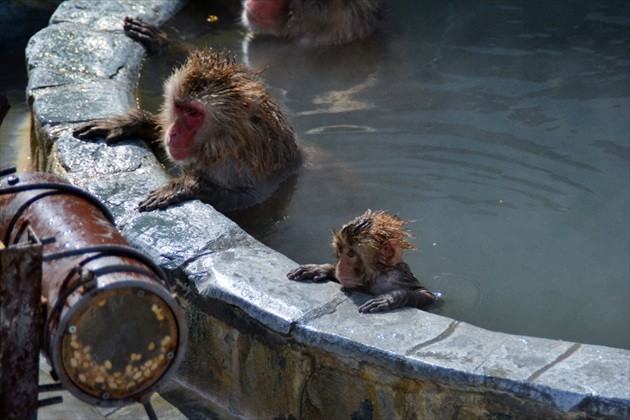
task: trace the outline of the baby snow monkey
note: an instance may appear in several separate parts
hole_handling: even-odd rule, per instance
[[[412,273],[409,267],[403,260],[403,250],[415,248],[405,238],[412,235],[404,227],[408,222],[400,219],[395,215],[383,211],[373,212],[369,210],[362,215],[347,223],[334,233],[332,244],[337,260],[336,264],[313,264],[303,265],[291,271],[287,276],[291,280],[312,280],[316,282],[327,280],[338,281],[345,289],[363,289],[376,297],[359,306],[359,312],[363,313],[382,312],[405,306],[424,308],[436,301],[436,296],[424,287]]]

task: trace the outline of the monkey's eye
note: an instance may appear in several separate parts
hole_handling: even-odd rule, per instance
[[[197,117],[201,115],[201,112],[196,108],[192,106],[185,105],[181,103],[175,103],[175,108],[178,113],[182,115],[185,115],[193,117]]]
[[[193,108],[187,108],[185,112],[189,115],[194,117],[200,115],[199,111]]]
[[[352,249],[348,251],[347,256],[351,258],[354,258],[352,257],[356,256],[356,252]]]

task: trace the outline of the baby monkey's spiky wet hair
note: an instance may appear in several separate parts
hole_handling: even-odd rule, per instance
[[[378,266],[388,265],[389,257],[382,251],[386,248],[385,246],[390,240],[394,239],[398,241],[398,245],[403,249],[416,249],[413,245],[404,238],[412,237],[411,233],[404,227],[410,222],[401,219],[396,215],[383,211],[375,211],[367,210],[365,213],[357,217],[334,232],[332,245],[334,250],[337,251],[345,245],[354,248],[358,247],[364,250],[361,256],[364,261],[369,262],[378,262]]]

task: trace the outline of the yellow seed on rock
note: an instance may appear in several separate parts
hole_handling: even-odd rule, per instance
[[[70,361],[70,365],[74,368],[76,368],[78,365],[78,363],[76,359],[75,358],[71,358]]]
[[[150,351],[155,349],[155,344],[154,342],[150,342],[148,345],[148,350],[150,350]]]
[[[103,366],[104,366],[106,370],[108,370],[112,368],[112,364],[111,361],[107,360],[105,361]]]
[[[141,378],[142,376],[142,372],[139,371],[135,373],[132,378],[133,380],[137,380]]]
[[[100,384],[104,382],[105,382],[105,380],[102,376],[98,376],[95,378],[95,382]]]
[[[128,383],[125,387],[126,390],[130,390],[132,388],[136,386],[135,382],[132,381]]]
[[[91,346],[87,345],[89,346],[85,346],[82,351],[84,352],[82,353],[89,353],[91,349]]]
[[[87,379],[85,375],[83,374],[79,374],[78,377],[79,381],[83,382],[84,384],[87,380]]]
[[[75,349],[75,350],[79,349],[79,343],[74,340],[70,343],[71,348]]]

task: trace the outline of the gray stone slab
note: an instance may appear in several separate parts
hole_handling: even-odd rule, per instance
[[[133,0],[101,1],[96,8],[93,0],[76,0],[71,2],[65,2],[60,5],[52,16],[50,22],[52,24],[67,22],[85,25],[97,31],[118,29],[125,16],[139,17],[154,24],[160,25],[173,15],[185,4],[187,0],[159,0],[143,1]]]
[[[39,67],[33,67],[29,69],[29,80],[27,88],[27,94],[39,89],[65,85],[85,83],[96,80],[94,75],[69,72],[65,70],[58,70],[41,66]]]
[[[592,345],[580,345],[575,352],[542,372],[534,379],[534,383],[548,387],[556,405],[566,410],[581,404],[583,409],[587,409],[586,405],[592,406],[586,411],[599,412],[598,406],[604,406],[616,403],[618,407],[608,407],[605,412],[611,411],[622,417],[629,415],[630,385],[630,352],[625,350]],[[606,398],[607,402],[600,400],[602,396]],[[558,388],[567,392],[557,392]],[[587,396],[586,401],[583,396]]]
[[[53,127],[49,131],[56,131],[59,136],[53,146],[51,155],[56,159],[53,165],[61,167],[69,181],[93,194],[107,206],[114,216],[119,226],[124,225],[130,218],[138,216],[137,205],[148,193],[167,181],[168,177],[163,167],[140,141],[129,140],[113,145],[107,145],[103,140],[93,141],[81,141],[72,136],[73,125]]]
[[[292,324],[308,312],[328,303],[332,298],[325,293],[319,294],[308,294],[294,293],[297,288],[286,278],[286,274],[296,263],[259,243],[247,235],[237,243],[217,249],[187,267],[188,278],[195,282],[201,295],[218,299],[237,306],[268,327],[285,334],[289,333]]]
[[[570,348],[572,343],[506,334],[490,331],[464,323],[457,323],[449,334],[432,343],[420,344],[407,353],[408,358],[421,362],[432,375],[439,375],[441,380],[457,383],[461,381],[467,385],[477,385],[498,382],[502,379],[509,379],[509,381],[525,381],[538,370],[553,362]],[[451,372],[459,372],[455,377]],[[429,370],[426,365],[432,366]]]
[[[71,135],[74,127],[70,126],[61,133],[55,144],[55,150],[60,162],[68,172],[81,173],[83,182],[88,182],[97,177],[108,174],[117,174],[126,172],[139,171],[139,175],[154,176],[153,171],[149,173],[150,167],[157,171],[158,165],[153,153],[145,147],[140,140],[135,141],[130,140],[108,146],[103,140],[89,141],[80,140]]]
[[[96,32],[89,28],[72,25],[54,25],[45,28],[32,37],[27,46],[27,67],[29,71],[29,91],[48,86],[53,86],[73,80],[77,82],[95,79],[113,79],[127,85],[126,89],[130,89],[136,83],[140,67],[141,58],[144,53],[143,47],[123,34],[121,19],[117,32]]]
[[[133,209],[131,215],[120,227],[122,231],[130,242],[147,253],[166,270],[173,271],[189,270],[188,265],[207,254],[215,251],[217,247],[231,246],[227,245],[244,239],[247,235],[239,229],[237,225],[227,219],[218,216],[217,212],[210,206],[197,201],[190,201],[162,210],[140,213]],[[201,277],[205,274],[193,271],[197,277]]]
[[[99,83],[88,83],[76,85],[54,87],[30,91],[29,96],[32,103],[32,110],[39,124],[43,126],[70,123],[82,122],[94,119],[100,119],[122,114],[128,109],[135,106],[135,98],[129,89],[115,82],[109,81],[103,81]]]
[[[85,173],[68,173],[67,176],[72,183],[83,188],[94,195],[107,206],[114,217],[117,225],[123,231],[132,219],[141,216],[137,209],[139,202],[152,190],[156,188],[161,184],[160,179],[165,179],[166,175],[153,174],[152,176],[147,176],[142,174],[142,170],[132,172],[115,174],[96,175],[90,178],[85,179]]]
[[[404,308],[384,313],[360,314],[357,307],[372,297],[362,293],[353,292],[349,299],[342,300],[337,306],[330,307],[328,312],[316,318],[301,322],[295,327],[294,336],[297,341],[333,352],[345,357],[351,357],[359,361],[370,361],[379,364],[400,364],[404,359],[408,351],[416,345],[434,340],[446,331],[453,322],[453,320],[413,308]]]

